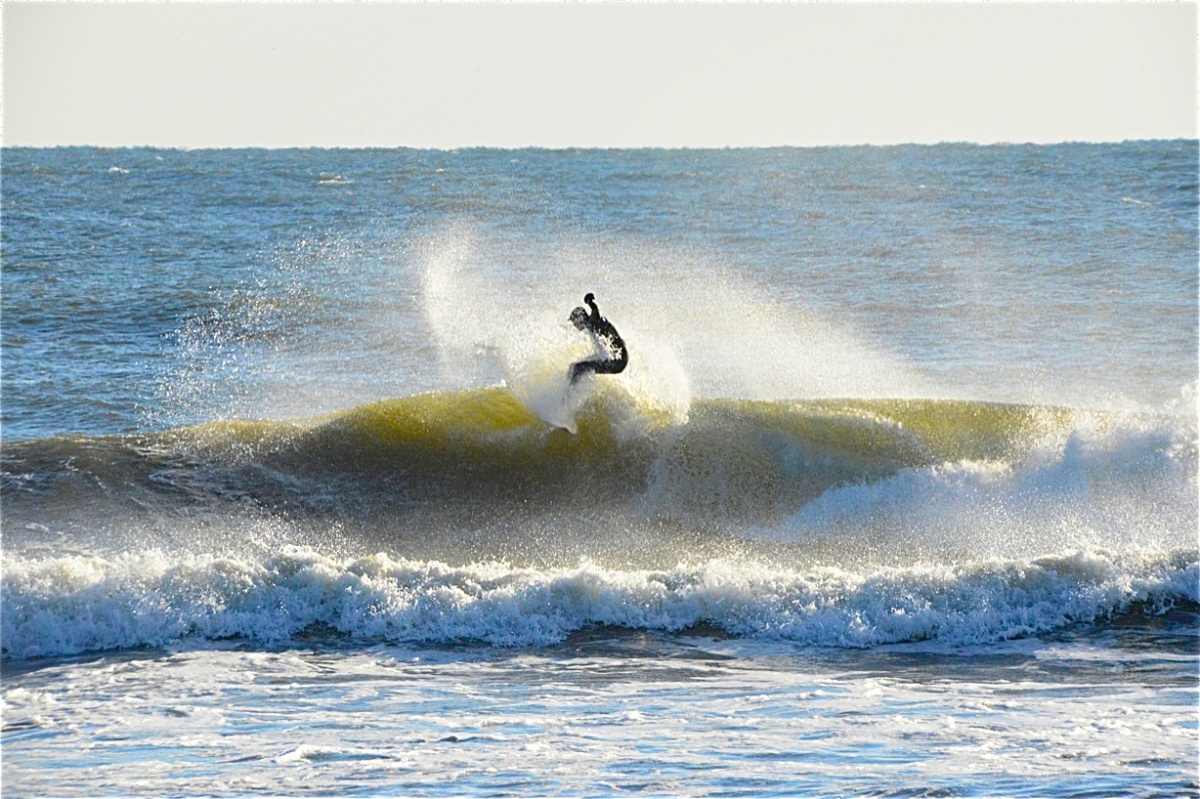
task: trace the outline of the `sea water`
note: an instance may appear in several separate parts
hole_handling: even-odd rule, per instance
[[[2,150],[2,588],[3,794],[10,796],[348,795],[669,795],[1102,796],[1199,794],[1200,547],[1197,541],[1197,142],[1039,146],[960,145],[730,150],[303,150],[7,149]],[[629,345],[628,369],[567,386],[567,366],[597,350],[565,320],[589,291]]]

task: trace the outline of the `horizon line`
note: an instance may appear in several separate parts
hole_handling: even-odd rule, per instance
[[[698,151],[915,147],[962,146],[990,147],[995,146],[1030,146],[1093,145],[1168,142],[1192,142],[1200,144],[1200,136],[1167,136],[1112,139],[1010,140],[978,141],[951,139],[935,141],[826,143],[812,144],[670,145],[653,144],[635,145],[549,145],[539,144],[517,145],[474,144],[429,146],[405,144],[221,144],[217,145],[60,143],[48,144],[10,144],[0,141],[0,149],[80,149],[125,150],[137,149],[175,151],[214,150],[417,150],[443,152],[466,150],[491,150],[514,151],[526,150],[559,151],[587,150],[600,151],[636,150]]]

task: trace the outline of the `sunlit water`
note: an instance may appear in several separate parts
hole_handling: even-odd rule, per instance
[[[1059,146],[963,146],[702,151],[325,151],[3,150],[3,274],[3,787],[6,796],[329,795],[1197,795],[1200,564],[1196,534],[1197,144],[1191,141]],[[591,350],[565,319],[589,290],[630,346],[630,368],[568,392],[565,366]]]

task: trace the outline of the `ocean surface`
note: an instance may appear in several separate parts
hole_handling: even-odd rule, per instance
[[[308,150],[4,149],[0,151],[2,646],[3,796],[1200,796],[1200,545],[1197,538],[1198,144],[1195,140],[1040,146],[926,146],[704,150]],[[597,351],[566,319],[589,291],[629,346],[628,369],[567,386],[567,366]]]

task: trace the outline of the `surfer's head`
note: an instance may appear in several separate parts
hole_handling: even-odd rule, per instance
[[[571,313],[569,319],[577,329],[583,330],[587,325],[589,314],[588,310],[583,307],[575,307]]]

